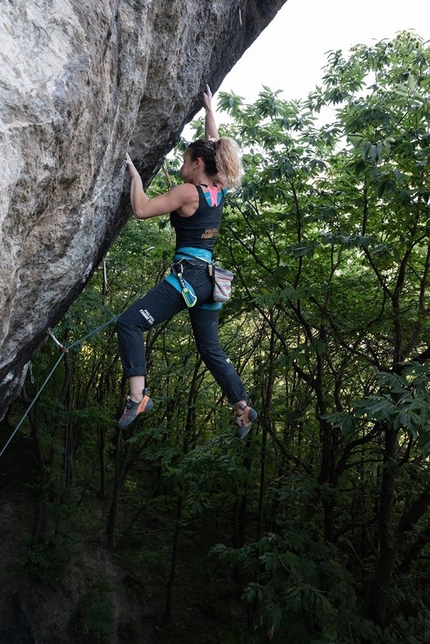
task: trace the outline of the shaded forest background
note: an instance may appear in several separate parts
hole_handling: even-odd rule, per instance
[[[137,642],[321,644],[430,643],[430,611],[428,605],[430,518],[430,374],[426,350],[430,342],[429,270],[430,48],[419,37],[405,31],[393,40],[329,54],[322,85],[302,101],[283,101],[279,92],[264,88],[253,106],[233,94],[220,94],[219,109],[228,123],[219,129],[237,140],[244,151],[245,180],[241,189],[229,195],[217,251],[218,262],[235,273],[233,298],[221,311],[221,343],[245,382],[260,419],[246,441],[236,439],[232,412],[196,353],[186,313],[152,330],[146,337],[151,395],[156,407],[130,433],[119,435],[115,425],[125,397],[113,320],[131,302],[164,277],[170,266],[173,243],[168,217],[142,223],[131,218],[86,289],[53,332],[69,352],[62,355],[52,338],[33,360],[22,395],[0,426],[3,445],[43,386],[42,392],[0,460],[4,560],[1,570],[1,599],[42,642]],[[171,178],[177,182],[184,141],[167,162]],[[151,196],[166,189],[166,176],[161,172],[149,190]],[[203,123],[194,122],[195,136],[203,135]],[[0,623],[4,633],[12,627],[5,615]]]

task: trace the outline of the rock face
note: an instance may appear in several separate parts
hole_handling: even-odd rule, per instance
[[[200,109],[202,93],[207,81],[215,91],[234,64],[286,1],[283,0],[0,0],[0,144],[1,150],[0,185],[0,420],[21,388],[28,361],[47,338],[47,329],[58,321],[83,288],[130,213],[125,191],[127,180],[123,159],[127,148],[138,161],[144,183],[150,181],[165,154],[171,149],[186,122]]]

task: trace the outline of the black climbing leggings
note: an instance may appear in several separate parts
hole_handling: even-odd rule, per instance
[[[117,321],[117,330],[119,345],[119,351],[125,376],[147,376],[147,370],[143,332],[151,327],[171,318],[187,307],[181,293],[175,290],[173,286],[164,280],[149,291],[144,297],[139,299],[122,314]],[[218,334],[218,325],[219,311],[199,308],[200,304],[212,302],[212,284],[206,266],[192,266],[187,264],[183,276],[193,287],[197,296],[197,305],[188,309],[198,352],[231,404],[247,398],[244,386],[239,376],[220,345]]]

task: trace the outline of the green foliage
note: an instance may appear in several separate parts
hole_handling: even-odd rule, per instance
[[[259,610],[255,621],[262,624],[262,642],[273,626],[280,641],[310,641],[399,641],[408,636],[414,643],[426,635],[426,608],[412,627],[395,618],[389,604],[380,609],[391,626],[383,626],[366,618],[366,602],[385,603],[377,593],[366,599],[370,582],[389,551],[377,555],[373,547],[397,536],[399,561],[407,554],[414,541],[405,535],[402,513],[425,527],[429,518],[424,460],[428,454],[428,367],[404,361],[429,338],[429,313],[425,295],[428,284],[429,254],[428,248],[429,82],[430,51],[419,39],[405,32],[391,42],[384,41],[372,47],[356,46],[347,57],[340,52],[330,54],[323,85],[302,102],[284,102],[266,87],[254,107],[222,95],[220,105],[235,117],[230,133],[242,142],[247,175],[242,193],[231,198],[222,250],[235,269],[254,307],[255,324],[266,338],[261,366],[261,407],[267,397],[268,449],[273,459],[290,459],[296,470],[313,473],[320,485],[312,497],[304,497],[301,505],[305,518],[298,526],[271,528],[259,540],[239,550],[226,549],[231,563],[242,566],[251,577],[244,596]],[[267,468],[267,479],[281,480],[290,513],[293,508],[288,482],[292,466]],[[335,122],[316,128],[315,115],[327,108],[334,108]],[[376,526],[380,513],[390,512],[388,532]],[[396,491],[397,505],[384,489],[388,482]],[[361,568],[354,562],[350,549],[360,554]],[[343,601],[344,594],[352,599],[349,608]],[[273,503],[265,492],[263,506]],[[324,563],[337,562],[327,573]],[[282,367],[275,375],[273,365]]]
[[[20,578],[26,577],[28,575],[32,576],[47,584],[55,582],[61,579],[65,571],[65,567],[69,560],[72,553],[71,551],[64,550],[55,543],[41,543],[30,539],[26,546],[24,546],[18,559],[13,569],[13,576]]]
[[[40,496],[40,508],[39,512],[44,514],[38,520],[44,524],[44,531],[39,535],[28,538],[12,568],[11,575],[21,578],[31,576],[45,583],[50,584],[61,579],[75,551],[75,547],[80,537],[79,532],[81,517],[80,513],[76,506],[76,497],[74,491],[65,487],[53,479],[46,483],[31,487],[37,489]]]
[[[355,629],[354,624],[360,622],[354,580],[345,568],[339,551],[334,546],[324,542],[323,535],[318,533],[318,517],[308,511],[310,502],[316,504],[318,489],[316,482],[310,479],[292,479],[290,487],[285,486],[280,490],[273,490],[272,500],[277,506],[277,518],[273,533],[269,532],[258,541],[245,546],[237,551],[218,544],[213,550],[222,560],[243,567],[255,581],[250,581],[244,590],[244,599],[251,604],[259,603],[259,641],[264,641],[269,631],[273,642],[284,642],[288,632],[288,642],[297,643],[305,641],[344,642],[354,642],[351,636]]]
[[[220,94],[219,107],[230,119],[219,131],[240,141],[246,173],[242,188],[228,194],[216,259],[235,272],[233,298],[221,311],[221,342],[241,375],[260,418],[247,442],[234,437],[234,423],[217,386],[196,354],[186,312],[145,336],[154,409],[117,447],[114,424],[122,401],[122,379],[113,324],[93,333],[167,274],[174,244],[167,218],[127,224],[87,288],[54,331],[66,346],[75,346],[51,380],[46,395],[34,409],[30,428],[38,474],[52,493],[41,496],[39,505],[49,516],[40,539],[26,548],[21,568],[49,582],[58,578],[65,565],[48,557],[49,547],[56,553],[69,553],[67,535],[94,528],[87,517],[85,527],[73,519],[82,507],[86,516],[106,529],[119,551],[122,564],[153,616],[162,614],[166,591],[173,605],[169,636],[184,642],[195,641],[200,625],[188,606],[197,606],[209,642],[360,643],[424,642],[430,640],[427,590],[430,523],[428,470],[430,413],[428,361],[421,356],[430,338],[429,276],[430,50],[417,36],[403,32],[393,40],[329,53],[323,84],[303,100],[287,101],[266,86],[253,106],[234,94]],[[110,589],[97,587],[84,599],[74,619],[82,636],[102,639],[110,633]],[[48,343],[33,364],[34,382],[25,386],[31,399],[57,359],[57,348]],[[220,590],[220,611],[233,617],[221,628],[203,598],[202,588]],[[168,157],[169,174],[175,184],[185,141]],[[162,171],[149,187],[151,196],[167,189]],[[206,579],[209,549],[219,557],[209,585]],[[196,136],[202,136],[202,121],[194,122]],[[330,111],[332,122],[320,121]]]
[[[113,632],[114,617],[113,608],[114,610],[112,595],[113,589],[109,581],[101,580],[92,585],[89,591],[83,595],[79,601],[77,608],[70,620],[69,627],[69,631],[73,636],[75,641],[80,644],[101,644],[107,641]]]

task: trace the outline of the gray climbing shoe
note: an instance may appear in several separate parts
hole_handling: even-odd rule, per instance
[[[118,422],[118,428],[122,430],[132,424],[140,414],[150,411],[153,408],[154,404],[153,400],[148,396],[145,389],[143,393],[142,401],[138,402],[133,401],[129,396],[127,399],[126,404],[123,412]]]
[[[240,408],[241,410],[240,412],[236,412],[236,422],[238,426],[236,432],[236,436],[242,439],[246,437],[249,433],[252,427],[252,423],[257,419],[258,413],[252,408],[246,405],[242,404]]]

